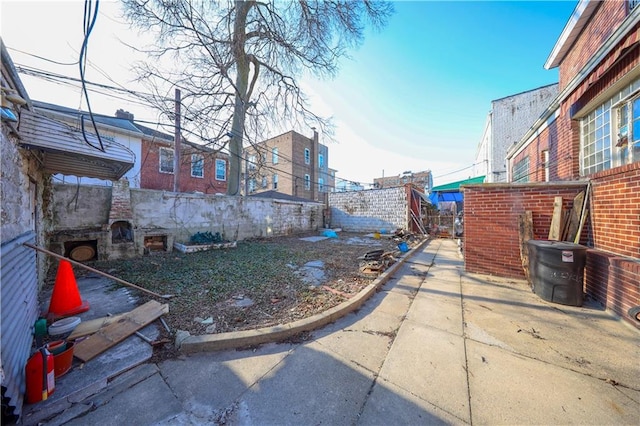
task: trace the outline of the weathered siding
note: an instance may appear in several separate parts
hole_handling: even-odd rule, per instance
[[[403,229],[409,229],[409,212],[407,190],[404,186],[386,189],[345,192],[335,192],[329,194],[329,203],[331,218],[331,227],[342,228],[346,231],[357,232],[371,232],[383,229],[393,231],[398,228]]]
[[[2,386],[6,388],[6,396],[9,400],[9,404],[15,408],[15,414],[20,414],[26,387],[25,376],[25,366],[31,353],[33,334],[33,328],[39,312],[37,293],[38,293],[36,265],[36,251],[21,245],[25,243],[35,244],[35,235],[32,231],[2,244],[0,248],[1,270],[2,281],[0,299],[1,304],[0,335],[0,344],[2,348],[2,365],[3,375]]]

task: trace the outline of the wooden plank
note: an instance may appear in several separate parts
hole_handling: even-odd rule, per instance
[[[519,215],[518,218],[519,235],[520,247],[521,260],[525,276],[530,285],[531,283],[529,268],[528,246],[527,241],[534,238],[533,231],[532,211],[525,211],[524,213]]]
[[[83,361],[86,362],[120,342],[137,331],[150,323],[168,311],[168,305],[162,305],[158,302],[152,300],[131,311],[114,322],[102,328],[98,331],[75,344],[74,351],[74,356]]]
[[[582,214],[582,210],[584,201],[585,191],[579,192],[574,199],[569,219],[569,226],[565,241],[569,241],[573,242],[574,240],[580,224],[580,219]]]
[[[568,233],[570,220],[571,210],[563,210],[563,217],[562,221],[563,225],[562,228],[562,232],[560,241],[566,241],[566,240]]]
[[[73,340],[92,334],[96,332],[101,328],[106,326],[124,317],[128,313],[123,313],[115,315],[108,317],[103,317],[91,320],[81,322],[73,331],[69,336],[67,340]]]
[[[589,182],[587,188],[583,203],[580,217],[579,224],[576,234],[573,241],[576,245],[579,243],[583,228],[588,212],[588,203],[590,190],[591,186],[591,182]]]
[[[551,240],[556,241],[560,240],[561,236],[562,214],[562,206],[563,200],[561,196],[556,196],[554,199],[552,220],[549,231],[548,239]]]

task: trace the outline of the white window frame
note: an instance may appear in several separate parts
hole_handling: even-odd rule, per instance
[[[310,176],[309,174],[305,174],[304,177],[304,184],[305,190],[309,191],[311,188],[311,181]]]
[[[255,192],[256,190],[256,180],[253,178],[251,178],[248,183],[249,189],[248,187],[248,192],[251,193]]]
[[[545,182],[549,182],[550,180],[550,155],[549,150],[543,150],[542,153],[543,160],[544,174],[544,178]]]
[[[226,181],[227,179],[227,161],[223,159],[216,159],[215,162],[215,180],[222,181]]]
[[[204,156],[200,154],[191,154],[191,177],[200,178],[204,178]],[[200,174],[197,174],[197,166],[198,162],[200,165]]]
[[[275,190],[278,188],[278,176],[277,174],[273,174],[272,181],[272,189]]]
[[[248,164],[248,169],[251,170],[255,170],[257,167],[256,159],[256,155],[250,155],[247,160]]]
[[[640,161],[640,93],[635,93],[621,102],[614,110],[617,136],[614,141],[614,166],[620,166]]]
[[[310,157],[311,159],[310,150],[307,148],[305,148],[304,151],[304,160],[306,165],[310,164]]]
[[[159,147],[159,172],[161,173],[174,174],[174,150],[171,148]],[[163,157],[167,157],[167,155],[170,159],[170,161],[167,160],[164,162],[165,166],[163,169]],[[168,165],[170,164],[170,170]]]
[[[324,180],[321,176],[318,180],[318,191],[321,192],[325,192],[324,184]]]
[[[276,147],[272,148],[272,164],[278,164],[279,159],[278,156],[278,149],[279,148]]]
[[[268,181],[267,176],[262,176],[262,188],[267,188],[268,184]]]

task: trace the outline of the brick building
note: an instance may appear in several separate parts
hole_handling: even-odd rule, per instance
[[[522,137],[558,93],[558,84],[557,83],[491,101],[491,110],[488,114],[482,138],[478,146],[474,167],[473,176],[484,176],[487,183],[507,181],[507,166],[505,161],[507,150]]]
[[[189,142],[183,139],[180,146],[179,189],[175,192],[186,192],[190,193],[199,192],[207,194],[226,193],[229,167],[228,154],[217,152],[204,146]],[[175,166],[174,161],[174,137],[139,124],[133,123],[144,135],[142,139],[140,174],[140,187],[144,189],[152,189],[170,191],[174,191]],[[133,122],[133,115],[120,110],[115,115],[120,116],[128,116]]]
[[[507,152],[508,171],[511,182],[525,175],[532,184],[515,185],[473,186],[464,189],[465,201],[465,260],[468,271],[510,276],[523,276],[517,239],[517,214],[527,211],[533,212],[534,239],[547,239],[555,196],[562,196],[565,209],[572,207],[574,195],[583,190],[587,193],[589,214],[579,241],[588,247],[584,286],[585,292],[609,309],[637,326],[639,322],[629,318],[629,309],[640,304],[640,155],[640,3],[636,1],[592,1],[580,0],[545,64],[546,69],[559,67],[559,93],[520,141]]]
[[[290,131],[245,149],[245,191],[249,194],[257,194],[273,191],[300,198],[327,203],[327,194],[335,188],[335,171],[328,167],[328,147],[319,143],[317,132],[314,128],[314,135],[310,138],[294,131]]]
[[[424,171],[416,172],[407,171],[397,176],[393,176],[374,178],[374,187],[378,189],[402,186],[410,183],[420,188],[424,191],[429,192],[433,184],[432,172],[429,169]]]

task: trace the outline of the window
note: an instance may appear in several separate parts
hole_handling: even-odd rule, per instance
[[[248,161],[248,169],[251,170],[255,170],[257,167],[256,160],[256,156],[254,155],[250,155],[248,158],[247,163]]]
[[[267,177],[266,176],[262,176],[262,188],[266,188],[268,184],[267,179]]]
[[[618,133],[615,146],[615,165],[618,166],[630,163],[636,161],[640,161],[640,96],[636,97],[624,102],[618,107],[616,111],[618,118]]]
[[[632,10],[640,5],[640,0],[629,0],[628,4],[629,6],[629,12],[633,11]]]
[[[311,185],[310,176],[309,174],[305,174],[304,176],[304,180],[305,190],[309,190],[311,189]]]
[[[161,147],[159,151],[159,162],[160,160],[159,171],[162,173],[174,173],[174,150],[169,148],[163,148]]]
[[[199,154],[191,154],[191,176],[193,177],[204,178],[204,157]]]
[[[582,119],[580,124],[581,130],[580,163],[581,175],[587,175],[640,160],[640,125],[638,120],[640,116],[640,108],[638,92],[640,88],[640,77],[595,109]]]
[[[274,164],[278,164],[278,149],[277,147],[272,149],[272,163]]]
[[[550,159],[548,150],[544,150],[542,153],[542,158],[544,170],[544,181],[549,183],[550,179],[550,166],[549,161]]]
[[[252,178],[252,179],[249,180],[249,185],[248,192],[251,193],[255,192],[256,188],[256,180]]]
[[[215,179],[221,181],[226,181],[226,160],[219,159],[215,159]]]
[[[310,150],[307,148],[305,148],[304,151],[304,158],[305,164],[310,164]]]
[[[318,181],[318,188],[319,192],[324,192],[324,180],[323,178],[319,178]]]
[[[277,189],[278,183],[278,176],[279,175],[275,174],[273,175],[272,188],[273,190]]]
[[[514,165],[513,172],[513,182],[529,182],[529,157],[525,157],[524,159],[518,162]]]
[[[319,154],[318,159],[318,166],[321,170],[324,166],[324,156],[323,154]]]
[[[595,173],[599,171],[611,168],[611,121],[610,117],[611,111],[611,99],[604,104],[601,105],[584,119],[582,123],[582,170],[584,175]]]

